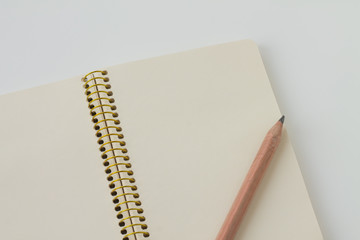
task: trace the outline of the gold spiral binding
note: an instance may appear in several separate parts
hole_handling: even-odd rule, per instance
[[[106,100],[108,101],[106,102],[113,103],[114,103],[114,99],[112,98],[102,97],[98,97],[100,98],[91,99],[90,103],[89,101],[88,107],[91,108],[92,105],[93,107],[93,103],[97,101]]]
[[[98,142],[99,144],[103,144],[100,142],[103,142],[103,138],[109,137],[112,136],[117,136],[118,139],[122,139],[123,137],[123,135],[122,134],[112,133],[108,133],[110,134],[106,134],[99,137]],[[97,130],[99,129],[94,129]]]
[[[113,164],[107,167],[105,170],[106,173],[110,173],[111,172],[111,168],[116,166],[123,165],[127,168],[130,168],[131,166],[131,164],[129,163],[116,163],[114,164]]]
[[[119,198],[121,197],[128,196],[133,196],[135,198],[139,198],[139,194],[137,193],[125,193],[118,195],[113,198],[113,203],[116,204],[120,202]]]
[[[140,223],[136,224],[131,224],[122,228],[121,231],[122,233],[126,233],[128,231],[124,231],[128,228],[133,226],[137,226],[136,225],[141,227],[141,228],[145,230],[146,228],[147,230],[147,225],[145,224],[140,224],[142,223],[138,224]]]
[[[103,131],[103,130],[112,128],[116,130],[118,132],[119,132],[123,129],[120,127],[111,126],[107,126],[103,128],[100,128],[100,129],[96,131],[95,135],[98,137],[101,137],[102,135],[101,131]],[[102,145],[99,149],[101,150],[102,148],[101,149]],[[123,146],[125,145],[120,145]],[[112,140],[111,142],[113,142]]]
[[[117,155],[113,156],[104,160],[103,163],[104,166],[108,166],[110,164],[109,161],[113,159],[120,158],[121,158],[125,161],[129,160],[129,157],[127,156],[122,156]]]
[[[92,119],[93,122],[97,122],[98,121],[96,117],[100,116],[98,115],[106,114],[110,114],[114,117],[118,117],[118,114],[113,112],[105,111],[104,112],[100,112],[95,114],[92,118]]]
[[[88,93],[89,89],[96,87],[94,88],[98,89],[101,87],[104,87],[106,89],[110,89],[111,87],[111,85],[109,84],[94,84],[92,85],[86,84],[85,83],[84,88],[86,88],[86,92],[84,93]]]
[[[123,141],[108,141],[110,142],[103,143],[99,148],[100,151],[105,151],[102,149],[106,149],[103,147],[108,144],[120,143],[119,144],[121,145],[119,146],[124,146],[125,144],[125,142]]]
[[[126,235],[123,239],[127,240],[130,235],[138,234],[142,234],[144,237],[148,237],[149,235],[149,233],[147,232],[142,231],[140,232],[133,232]]]
[[[110,181],[109,188],[111,188],[111,189],[115,187],[115,184],[114,183],[118,181],[123,181],[127,180],[131,183],[134,183],[135,181],[135,179],[133,178],[121,178],[114,180],[111,182]]]
[[[108,82],[109,80],[109,78],[105,77],[106,78],[102,77],[92,77],[94,78],[90,78],[90,79],[86,81],[84,85],[86,85],[91,81],[97,79],[101,79],[105,82]]]
[[[85,90],[86,100],[90,109],[91,121],[94,123],[95,135],[98,139],[99,148],[105,169],[109,183],[110,193],[113,198],[112,200],[115,205],[116,217],[121,220],[117,223],[121,227],[120,231],[123,240],[141,240],[150,236],[149,232],[145,230],[149,227],[144,223],[145,219],[143,215],[144,210],[141,207],[142,203],[138,200],[141,195],[137,192],[138,188],[135,184],[135,178],[131,177],[134,173],[131,169],[132,165],[127,161],[131,160],[127,154],[128,150],[125,148],[126,142],[118,139],[123,139],[122,128],[118,126],[120,122],[118,113],[114,112],[117,108],[112,104],[116,101],[112,98],[110,98],[113,94],[109,83],[109,78],[105,76],[109,72],[97,70],[86,74],[82,79]]]
[[[141,202],[140,201],[128,200],[130,201],[126,201],[119,203],[115,206],[115,210],[118,211],[122,210],[121,209],[121,207],[120,206],[125,203],[130,203],[131,202],[135,203],[136,206],[140,206],[141,204]]]
[[[103,104],[99,104],[99,105],[92,107],[91,110],[95,110],[97,108],[109,107],[111,110],[116,110],[116,106],[115,105]],[[92,114],[93,114],[94,111],[89,112]]]
[[[112,91],[97,91],[93,92],[89,91],[85,94],[87,94],[87,99],[89,103],[91,100],[88,100],[93,98],[90,98],[90,96],[95,95],[93,94],[104,93],[108,96],[112,96],[113,95]]]
[[[140,222],[142,222],[146,220],[145,217],[141,216],[131,216],[124,218],[119,222],[119,226],[123,227],[124,225],[125,227],[125,221],[129,219],[136,218],[138,218]]]

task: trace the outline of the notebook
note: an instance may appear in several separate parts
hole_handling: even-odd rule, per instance
[[[114,239],[135,240],[147,239],[162,240],[182,240],[187,239],[206,240],[215,238],[267,131],[281,115],[268,79],[256,44],[250,40],[242,40],[113,66],[59,82],[1,96],[0,181],[0,238],[12,240]],[[286,123],[282,141],[262,182],[259,187],[235,239],[258,240],[269,239],[318,240],[322,237],[299,167],[286,131]]]

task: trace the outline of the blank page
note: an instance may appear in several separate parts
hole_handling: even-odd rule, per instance
[[[256,45],[252,41],[246,40],[198,49],[115,66],[108,69],[111,84],[136,178],[142,203],[152,239],[161,240],[178,240],[189,239],[206,240],[215,238],[266,133],[281,116]],[[323,239],[308,196],[298,164],[285,129],[280,146],[256,194],[239,231],[236,239],[256,240],[271,239],[313,240]]]
[[[0,239],[22,240],[107,239],[119,239],[119,229],[115,221],[115,215],[100,156],[85,99],[84,91],[80,77],[71,79],[11,94],[0,96],[1,111],[0,138],[0,187],[1,191],[0,200]]]

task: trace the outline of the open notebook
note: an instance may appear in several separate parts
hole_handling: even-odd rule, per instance
[[[0,97],[1,112],[0,137],[0,239],[23,240],[104,239],[205,240],[214,239],[241,185],[243,179],[267,131],[281,116],[256,45],[249,39],[128,63],[106,68],[107,72],[95,72],[86,76],[80,76],[48,85],[6,95]],[[317,240],[322,238],[295,156],[285,130],[281,144],[256,194],[239,231],[236,239],[257,240],[270,239]]]

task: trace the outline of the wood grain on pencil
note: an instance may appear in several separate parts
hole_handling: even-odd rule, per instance
[[[256,189],[266,170],[280,142],[283,123],[284,121],[284,116],[282,116],[278,122],[270,129],[266,135],[258,152],[238,193],[234,202],[217,236],[216,240],[233,240],[236,234],[238,228],[245,214],[247,208],[254,194]]]

